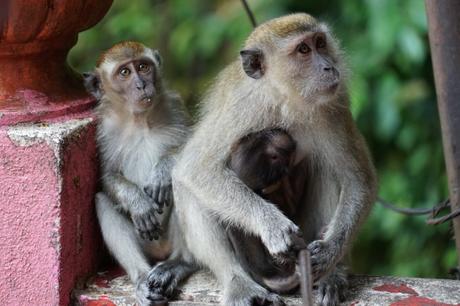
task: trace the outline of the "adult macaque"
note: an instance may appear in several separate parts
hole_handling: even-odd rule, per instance
[[[177,214],[184,233],[186,245],[197,261],[211,269],[224,287],[223,305],[283,305],[282,299],[253,280],[236,256],[228,237],[226,226],[232,226],[260,238],[270,254],[276,258],[282,258],[298,248],[296,235],[301,231],[311,254],[313,276],[319,287],[320,305],[337,305],[347,283],[345,270],[340,265],[360,225],[366,217],[375,199],[376,179],[373,166],[364,141],[353,121],[349,107],[346,85],[346,76],[339,47],[327,26],[306,14],[294,14],[269,21],[257,27],[247,40],[238,60],[229,65],[219,76],[203,101],[203,113],[194,133],[181,152],[173,172],[173,187]],[[292,136],[297,145],[295,167],[306,171],[307,179],[302,198],[293,220],[284,215],[279,208],[268,202],[243,183],[227,165],[233,144],[248,133],[280,127]]]
[[[298,175],[291,169],[295,160],[296,144],[290,135],[279,129],[265,130],[247,135],[240,139],[232,147],[230,158],[228,164],[230,169],[234,171],[238,178],[257,194],[275,205],[289,218],[293,218],[299,199],[298,195],[302,193],[305,182],[305,175]],[[281,293],[291,291],[299,285],[298,275],[295,270],[295,259],[279,263],[268,252],[258,237],[242,231],[237,228],[229,226],[228,235],[237,256],[245,268],[256,281],[274,291]],[[295,186],[300,186],[296,191]]]
[[[102,166],[102,191],[96,194],[96,210],[103,237],[110,251],[125,270],[136,285],[136,297],[140,305],[153,305],[155,301],[162,301],[167,292],[150,289],[147,279],[153,262],[166,259],[171,254],[173,245],[181,242],[174,215],[171,216],[172,192],[171,187],[171,171],[174,161],[174,154],[187,138],[187,119],[179,96],[164,89],[161,74],[161,59],[158,51],[150,49],[137,42],[122,42],[114,46],[102,54],[93,73],[85,74],[85,87],[100,101],[97,110],[98,119],[97,138]],[[195,269],[190,265],[183,264],[175,272],[176,277],[173,281],[180,279],[183,273]],[[174,256],[176,261],[180,257]]]

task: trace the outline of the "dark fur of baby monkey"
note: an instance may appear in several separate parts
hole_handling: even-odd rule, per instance
[[[233,145],[228,165],[235,173],[241,181],[260,196],[277,206],[286,216],[292,218],[295,212],[296,202],[296,193],[292,183],[292,179],[301,179],[292,177],[291,169],[295,159],[296,143],[289,134],[281,129],[270,129],[249,134],[243,137]],[[237,255],[245,267],[258,282],[274,291],[281,292],[290,292],[298,286],[298,278],[295,274],[295,256],[291,260],[280,262],[270,254],[259,238],[234,227],[229,227],[228,234]]]

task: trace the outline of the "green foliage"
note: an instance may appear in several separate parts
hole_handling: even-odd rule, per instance
[[[396,1],[366,0],[339,1],[249,0],[258,22],[291,12],[302,11],[308,12],[330,23],[346,52],[352,75],[349,81],[353,114],[371,149],[378,171],[380,183],[380,196],[403,207],[427,207],[447,198],[447,189],[439,124],[428,44],[427,25],[423,1],[417,0]],[[239,0],[162,0],[150,1],[146,0],[126,1],[116,0],[108,14],[97,26],[81,34],[78,44],[71,53],[70,61],[80,72],[91,69],[101,51],[122,40],[138,40],[160,50],[164,58],[167,78],[171,87],[179,91],[188,105],[192,108],[218,71],[237,57],[238,51],[252,28]],[[377,203],[356,242],[352,257],[354,270],[359,273],[432,277],[446,276],[448,269],[456,264],[455,250],[449,225],[430,226],[425,224],[423,217],[408,217],[390,212]]]

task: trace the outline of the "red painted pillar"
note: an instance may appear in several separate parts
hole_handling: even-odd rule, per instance
[[[79,76],[66,63],[66,57],[69,50],[76,42],[78,33],[92,26],[104,16],[113,0],[100,0],[96,1],[86,0],[37,0],[33,1],[23,0],[2,0],[0,4],[0,125],[39,120],[82,111],[95,103],[85,94]]]
[[[96,190],[98,166],[95,139],[95,123],[90,110],[95,102],[86,94],[82,86],[80,76],[66,64],[67,53],[77,40],[78,32],[88,28],[101,19],[110,7],[112,0],[5,0],[0,2],[0,305],[69,305],[72,289],[78,280],[94,271],[102,245],[94,210],[93,198]]]

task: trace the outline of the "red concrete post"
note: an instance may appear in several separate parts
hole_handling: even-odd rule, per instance
[[[88,28],[101,19],[111,5],[112,0],[0,0],[0,305],[69,305],[71,292],[78,280],[94,272],[103,246],[95,216],[93,201],[98,179],[98,167],[95,138],[95,123],[90,110],[95,102],[84,92],[79,75],[66,64],[66,57],[69,50],[76,42],[78,32]]]
[[[102,244],[95,217],[93,200],[97,181],[97,167],[95,137],[95,125],[88,113],[82,118],[61,120],[44,125],[26,124],[0,128],[0,268],[0,300],[2,305],[68,305],[71,291],[79,277],[84,277],[95,271]]]

